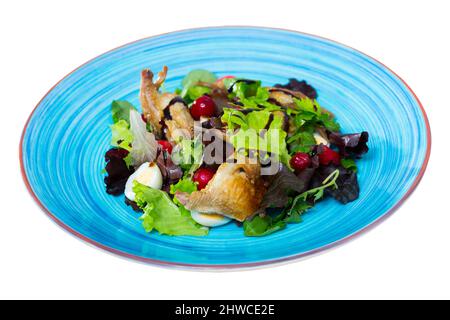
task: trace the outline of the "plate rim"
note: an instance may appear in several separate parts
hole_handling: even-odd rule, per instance
[[[393,214],[409,197],[414,192],[421,180],[426,170],[430,157],[432,140],[429,120],[426,112],[421,102],[418,97],[406,81],[390,68],[383,63],[371,56],[359,50],[335,40],[313,34],[290,29],[261,26],[237,25],[225,25],[221,26],[213,26],[182,29],[163,33],[142,38],[132,41],[109,50],[94,57],[77,67],[67,74],[51,87],[35,106],[29,116],[23,128],[20,140],[19,149],[19,154],[20,166],[22,178],[30,195],[45,214],[60,227],[83,242],[96,248],[123,258],[134,261],[156,266],[174,268],[193,270],[216,271],[229,271],[247,269],[252,269],[284,264],[304,259],[324,252],[333,248],[337,248],[344,244],[349,242],[375,228]],[[413,182],[411,186],[401,199],[386,212],[375,220],[357,231],[343,238],[318,248],[301,253],[283,257],[256,262],[221,264],[197,264],[167,261],[143,257],[125,252],[105,245],[88,237],[73,229],[57,218],[57,216],[48,210],[39,199],[33,190],[26,174],[23,159],[24,154],[23,149],[24,138],[30,121],[35,112],[45,98],[63,81],[81,68],[102,56],[119,49],[133,44],[145,40],[177,33],[216,29],[227,29],[239,29],[243,28],[259,30],[280,31],[303,35],[326,41],[339,45],[356,52],[378,63],[391,73],[401,82],[402,82],[415,99],[421,110],[426,129],[427,150],[420,170]]]

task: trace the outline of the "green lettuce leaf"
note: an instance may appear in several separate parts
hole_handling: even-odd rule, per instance
[[[300,99],[293,98],[298,108],[299,109],[291,111],[290,115],[296,128],[295,132],[288,140],[289,149],[291,153],[300,152],[310,152],[312,146],[317,145],[313,135],[316,131],[318,127],[323,127],[332,132],[337,132],[340,130],[340,126],[330,114],[322,111],[322,109],[316,100],[312,100],[308,98]]]
[[[117,147],[125,149],[129,151],[131,151],[131,144],[133,140],[133,136],[129,128],[129,123],[126,121],[122,119],[110,126],[112,134],[111,145]]]
[[[314,126],[317,119],[317,114],[313,112],[303,111],[298,111],[300,112],[296,113],[294,117],[293,116],[295,126],[298,127],[308,127],[309,129],[309,126],[305,126],[305,124],[307,124],[311,122],[313,123],[313,127],[310,129],[314,129]]]
[[[175,195],[176,191],[185,192],[191,194],[192,192],[197,191],[197,184],[187,177],[184,178],[179,180],[176,184],[170,185],[170,194]],[[177,200],[176,195],[173,199],[174,203],[175,203],[180,207],[184,208],[185,210],[184,206]]]
[[[247,236],[257,237],[264,236],[268,235],[283,229],[289,224],[299,223],[302,221],[301,216],[304,213],[312,206],[307,203],[299,201],[288,210],[284,210],[279,214],[272,217],[272,215],[268,214],[263,217],[256,215],[253,219],[245,221],[243,226],[244,228],[244,234]]]
[[[323,124],[324,127],[329,130],[333,132],[337,132],[340,131],[340,126],[335,120],[333,117],[326,113],[322,113],[322,114],[318,116],[318,121]]]
[[[269,111],[281,110],[281,107],[278,106],[269,102],[268,101],[270,95],[269,94],[268,88],[262,87],[260,80],[250,84],[243,82],[237,82],[233,88],[234,90],[231,96],[236,96],[240,101],[243,104],[244,108],[259,109],[263,109]]]
[[[294,98],[294,101],[299,109],[291,112],[294,114],[294,124],[298,127],[303,127],[304,131],[306,129],[304,128],[313,129],[318,126],[322,126],[331,131],[336,132],[340,130],[340,126],[335,120],[329,113],[324,112],[319,104],[316,100],[312,100],[308,98],[300,99]]]
[[[271,113],[270,110],[265,109],[261,110],[256,110],[251,112],[246,115],[241,111],[235,109],[229,108],[224,108],[224,113],[221,118],[222,122],[227,124],[229,130],[233,130],[239,128],[244,130],[251,129],[259,131],[265,128],[269,121]],[[284,118],[279,115],[275,115],[270,125],[269,129],[281,129],[283,125]]]
[[[222,122],[227,124],[229,130],[233,131],[237,128],[241,128],[245,130],[248,129],[247,116],[242,112],[238,110],[230,108],[224,108],[224,113],[221,118]]]
[[[193,87],[197,85],[197,83],[201,81],[202,82],[211,83],[215,82],[217,78],[214,74],[206,70],[199,69],[197,70],[193,70],[186,75],[185,77],[182,81],[182,86],[183,88],[181,92],[181,96],[184,98],[188,96],[188,91]],[[199,94],[198,89],[194,89],[190,94],[195,95]]]
[[[211,89],[207,87],[201,86],[193,86],[189,88],[188,87],[185,97],[188,102],[191,102],[202,96],[211,92]]]
[[[173,150],[171,156],[173,162],[181,167],[189,176],[193,174],[201,165],[203,161],[203,145],[201,141],[197,138],[198,139],[185,139],[181,140]]]
[[[261,87],[261,81],[255,81],[242,79],[238,79],[234,81],[233,87],[232,94],[242,100],[247,98],[256,96],[259,88]]]
[[[285,221],[281,220],[277,221],[277,218],[274,219],[269,215],[262,217],[258,215],[251,220],[246,220],[243,225],[244,230],[244,234],[251,237],[260,236],[264,236],[268,235],[285,228],[287,224]]]
[[[303,111],[314,113],[318,115],[322,114],[321,113],[321,108],[319,104],[318,104],[316,100],[314,100],[310,99],[306,97],[302,99],[300,99],[294,98],[294,101],[298,108]]]
[[[243,150],[254,150],[273,153],[278,155],[281,162],[289,166],[290,156],[287,149],[286,138],[287,134],[285,131],[278,129],[268,129],[265,133],[250,129],[250,130],[239,129],[235,134],[230,135],[230,142],[233,144],[234,148],[240,152]]]
[[[177,183],[170,186],[170,192],[171,194],[175,194],[177,191],[186,192],[190,194],[191,193],[195,191],[197,191],[197,184],[194,182],[189,178],[184,178],[180,180]]]
[[[287,141],[289,145],[289,149],[292,153],[301,152],[306,153],[310,152],[312,147],[316,145],[316,141],[312,133],[307,131],[303,132],[299,131],[289,138]]]
[[[164,191],[159,190],[147,187],[135,181],[133,184],[133,190],[136,194],[135,200],[138,205],[144,212],[140,219],[142,220],[143,226],[147,232],[155,230],[162,234],[177,236],[185,235],[196,236],[203,236],[208,234],[208,229],[199,225],[192,219],[188,210],[179,208]]]
[[[261,130],[265,128],[269,120],[270,116],[270,112],[266,110],[263,110],[259,111],[255,111],[251,112],[246,116],[246,120],[248,124],[248,127],[255,130]]]
[[[272,122],[270,124],[269,129],[277,129],[281,130],[283,128],[284,122],[284,116],[280,115],[281,114],[276,114],[274,113]]]
[[[269,122],[271,112],[267,110],[259,110],[250,112],[246,115],[241,111],[229,108],[224,108],[224,114],[221,119],[228,127],[230,135],[230,141],[236,150],[242,153],[242,150],[254,150],[273,153],[279,155],[281,161],[289,166],[289,161],[290,157],[287,148],[286,140],[287,134],[282,128],[284,119],[281,115],[274,114],[268,130],[263,131]],[[236,132],[233,131],[238,128],[241,128]]]
[[[121,120],[125,120],[128,124],[130,122],[129,119],[130,110],[136,110],[132,104],[127,101],[122,101],[116,100],[112,102],[111,109],[113,122],[116,123]]]
[[[258,88],[255,95],[250,97],[242,98],[240,100],[244,105],[245,108],[262,109],[260,108],[270,111],[281,110],[281,107],[278,106],[267,101],[269,98],[269,92],[267,88],[262,87],[258,87]]]

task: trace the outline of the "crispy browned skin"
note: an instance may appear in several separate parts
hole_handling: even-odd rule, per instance
[[[283,92],[291,96],[295,97],[299,99],[304,99],[302,98],[308,97],[306,95],[299,91],[294,91],[287,89],[283,88],[269,87],[269,92]]]
[[[270,96],[271,99],[274,100],[280,105],[288,108],[295,109],[297,108],[293,98],[296,97],[294,98],[302,99],[307,97],[300,92],[297,92],[281,88],[269,88]]]
[[[182,103],[178,102],[169,106],[170,102],[177,96],[171,93],[160,93],[159,89],[166,78],[168,69],[165,65],[162,71],[158,73],[158,79],[153,83],[153,72],[149,69],[143,70],[141,74],[141,84],[140,97],[143,113],[147,121],[152,126],[154,134],[158,137],[162,137],[163,123],[166,122],[167,130],[166,134],[169,141],[176,141],[181,137],[192,138],[193,134],[194,121],[191,116],[187,107]],[[172,119],[164,119],[164,109],[168,107]]]
[[[302,93],[298,91],[294,91],[282,88],[269,88],[269,93],[270,99],[274,100],[277,104],[286,108],[297,109],[297,106],[294,101],[294,98],[301,99],[307,98],[309,99],[307,96]],[[322,107],[322,112],[327,113],[332,116],[334,116],[331,112],[326,109]]]
[[[246,164],[224,163],[220,166],[214,177],[203,190],[194,192],[189,197],[186,203],[186,208],[204,213],[217,213],[241,221],[253,215],[259,207],[265,192],[266,188],[260,174],[261,169],[259,164]]]
[[[165,79],[167,71],[166,65],[163,69],[163,71],[158,74],[158,79],[153,83],[153,72],[149,69],[144,69],[141,73],[141,81],[140,100],[144,116],[147,120],[152,126],[156,133],[160,133],[162,128],[161,121],[163,117],[163,110],[160,106],[159,97],[159,93],[158,91]]]
[[[166,137],[170,141],[177,141],[181,138],[191,139],[194,134],[194,121],[187,107],[181,102],[177,102],[169,107],[170,116],[173,119],[169,120],[164,120],[167,127]]]

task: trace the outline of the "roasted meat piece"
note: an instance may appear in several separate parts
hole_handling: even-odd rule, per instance
[[[205,188],[200,191],[193,192],[189,197],[181,196],[184,200],[186,208],[204,213],[217,213],[239,221],[243,221],[254,214],[258,209],[266,190],[266,188],[260,174],[261,170],[260,164],[254,164],[246,163],[242,164],[232,163],[222,163],[218,169],[215,175]]]
[[[168,69],[165,65],[163,69],[160,73],[159,71],[157,80],[153,82],[153,72],[149,69],[143,70],[141,74],[141,81],[140,100],[144,116],[146,120],[152,128],[153,132],[158,139],[166,138],[170,141],[176,141],[181,137],[192,138],[193,134],[194,121],[192,118],[186,105],[181,98],[174,94],[170,93],[160,93],[159,89],[165,80]]]

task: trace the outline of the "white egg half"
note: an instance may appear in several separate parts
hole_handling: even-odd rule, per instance
[[[163,184],[163,178],[160,170],[156,163],[152,163],[146,162],[141,165],[128,179],[125,186],[125,195],[130,201],[135,201],[135,194],[132,189],[133,189],[133,181],[136,181],[146,186],[156,189],[161,189]]]
[[[231,221],[231,219],[221,215],[217,214],[211,214],[201,213],[197,211],[191,211],[191,215],[193,219],[194,220],[198,223],[204,226],[211,227],[215,227],[223,225]]]
[[[317,132],[313,134],[315,140],[317,144],[318,145],[322,144],[329,147],[330,145],[329,141],[327,140],[318,133]]]

